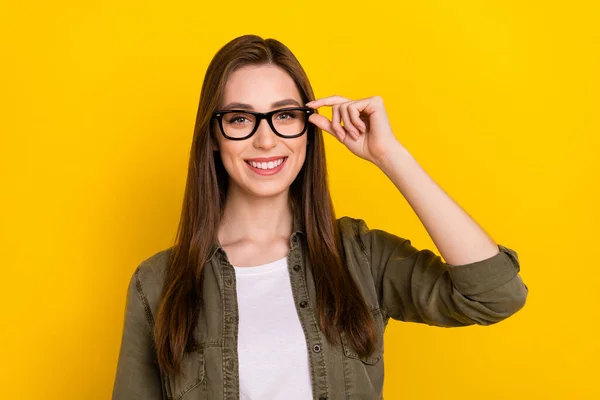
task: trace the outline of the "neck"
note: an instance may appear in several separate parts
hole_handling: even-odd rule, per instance
[[[293,222],[293,216],[289,201],[289,190],[275,196],[267,197],[255,197],[242,192],[231,185],[228,191],[227,198],[225,202],[223,216],[219,228],[219,240],[223,245],[242,240],[259,238],[259,241],[271,241],[281,237],[291,237]]]

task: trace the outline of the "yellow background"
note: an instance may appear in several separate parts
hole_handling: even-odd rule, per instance
[[[384,397],[391,399],[598,399],[600,276],[598,258],[599,189],[600,3],[596,1],[427,1],[401,2],[276,2],[37,1],[3,4],[0,19],[1,46],[0,241],[2,256],[1,398],[30,399],[110,399],[120,343],[127,282],[139,262],[171,244],[179,217],[194,120],[204,73],[213,54],[228,41],[247,32],[277,38],[290,47],[306,69],[318,97],[339,94],[352,98],[382,95],[396,135],[434,179],[483,226],[496,241],[517,250],[530,293],[524,310],[495,326],[446,329],[391,321],[386,332]],[[409,205],[384,174],[327,136],[328,164],[337,213],[362,218],[374,226],[411,239],[416,247],[437,250]]]

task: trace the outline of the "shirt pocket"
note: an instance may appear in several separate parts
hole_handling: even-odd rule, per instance
[[[177,375],[171,375],[163,377],[167,399],[174,400],[187,399],[189,394],[194,393],[194,399],[199,399],[205,397],[198,397],[197,390],[204,384],[205,374],[205,360],[202,348],[194,352],[185,354],[182,360],[182,366],[181,373]]]
[[[340,332],[342,346],[344,354],[347,357],[360,360],[365,364],[374,365],[378,363],[383,356],[383,336],[385,328],[385,323],[380,308],[377,307],[371,310],[375,321],[376,333],[377,339],[373,353],[370,355],[361,357],[356,352],[345,332]]]

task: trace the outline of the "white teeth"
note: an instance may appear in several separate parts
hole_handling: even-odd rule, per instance
[[[258,163],[253,161],[247,161],[249,164],[256,168],[263,169],[271,169],[275,168],[281,164],[284,160],[284,158],[274,161]]]

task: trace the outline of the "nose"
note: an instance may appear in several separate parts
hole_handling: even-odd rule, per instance
[[[267,119],[262,119],[259,124],[257,131],[252,137],[254,146],[257,148],[270,149],[277,145],[278,137],[273,131],[268,123]]]

